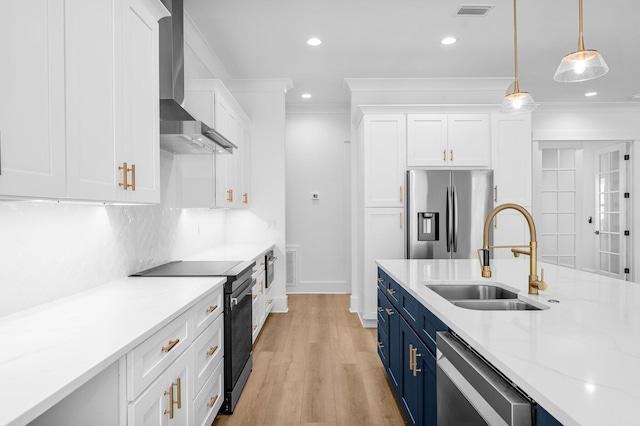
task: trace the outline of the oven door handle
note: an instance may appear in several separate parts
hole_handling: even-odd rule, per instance
[[[233,309],[233,307],[239,304],[242,299],[252,294],[252,287],[254,286],[257,281],[254,277],[251,281],[250,285],[248,285],[242,293],[236,297],[231,297],[230,300],[230,308]]]

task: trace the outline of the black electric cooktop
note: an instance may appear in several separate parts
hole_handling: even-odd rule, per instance
[[[203,276],[226,277],[237,277],[244,274],[254,266],[256,262],[242,261],[175,261],[133,274],[130,276],[149,277],[196,277]]]

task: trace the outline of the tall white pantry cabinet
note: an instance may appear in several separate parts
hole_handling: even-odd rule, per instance
[[[355,232],[357,236],[356,277],[361,286],[354,286],[354,309],[358,311],[364,326],[375,326],[377,310],[376,259],[405,259],[405,245],[406,219],[405,214],[406,170],[411,168],[426,169],[473,169],[492,168],[494,172],[494,204],[517,203],[531,209],[531,118],[529,114],[517,115],[505,115],[480,106],[476,112],[468,106],[459,108],[459,113],[454,106],[446,106],[447,113],[439,113],[436,106],[412,107],[409,111],[400,106],[362,106],[354,122],[357,126],[358,144],[358,179]],[[522,217],[505,213],[500,214],[494,226],[494,243],[499,244],[519,244],[525,241],[527,229]],[[504,257],[505,253],[496,250],[496,257]]]
[[[108,0],[87,2],[80,0],[35,0],[27,2],[14,2],[4,7],[0,19],[0,51],[5,65],[0,68],[0,79],[3,83],[3,95],[0,99],[0,196],[116,202],[159,203],[159,154],[158,19],[169,14],[159,0]]]

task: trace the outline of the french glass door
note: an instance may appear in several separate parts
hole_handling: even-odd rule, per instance
[[[627,279],[626,267],[627,237],[625,231],[628,231],[627,222],[627,204],[628,196],[626,191],[627,175],[627,169],[624,157],[627,153],[627,147],[625,143],[621,143],[596,150],[595,154],[596,202],[596,216],[595,220],[596,248],[595,264],[597,273],[622,279]]]

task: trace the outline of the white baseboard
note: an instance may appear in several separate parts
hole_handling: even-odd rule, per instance
[[[377,318],[375,319],[367,319],[363,318],[361,314],[358,311],[358,316],[360,320],[361,324],[363,328],[376,328],[377,326]]]
[[[287,286],[286,290],[288,294],[308,294],[312,293],[323,294],[347,294],[352,290],[346,281],[300,281],[298,285],[294,286]]]

